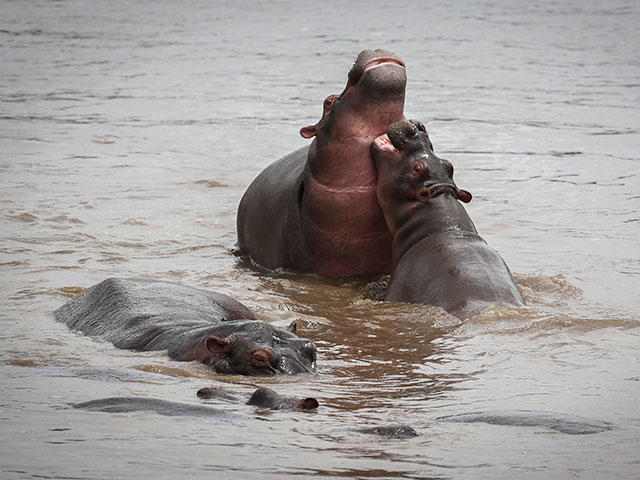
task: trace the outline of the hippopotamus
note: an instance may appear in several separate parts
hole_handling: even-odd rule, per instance
[[[140,411],[149,411],[166,416],[192,416],[215,417],[242,420],[243,418],[223,410],[201,405],[197,405],[174,402],[155,398],[139,397],[111,397],[73,404],[73,408],[99,412],[116,413],[122,413]],[[314,398],[296,399],[285,397],[266,387],[259,387],[245,404],[276,410],[290,410],[305,411],[317,409],[319,404]],[[218,398],[233,402],[239,402],[239,399],[222,387],[207,388],[200,389],[197,393],[198,397],[203,399]]]
[[[460,201],[467,203],[473,198],[470,193],[457,187],[453,179],[453,164],[436,156],[423,123],[403,120],[390,125],[387,133],[376,138],[372,145],[372,153],[378,173],[377,197],[383,210],[386,222],[393,235],[392,257],[394,266],[385,297],[386,301],[421,303],[440,307],[463,320],[479,313],[489,306],[523,306],[524,302],[505,261],[478,234],[474,224]]]
[[[313,138],[311,144],[293,152],[268,166],[248,187],[239,205],[237,219],[238,248],[260,266],[270,269],[281,268],[303,272],[318,273],[337,278],[359,275],[390,273],[392,267],[391,256],[392,239],[376,197],[377,173],[370,154],[370,146],[374,138],[385,132],[391,123],[403,119],[406,78],[404,63],[392,53],[382,50],[365,50],[359,54],[349,73],[346,87],[340,94],[328,96],[323,103],[323,115],[316,125],[301,128],[302,137]]]
[[[223,410],[201,405],[197,405],[181,403],[154,398],[140,397],[107,397],[109,398],[100,399],[74,404],[72,408],[97,412],[112,413],[123,413],[144,411],[151,412],[165,416],[185,416],[208,417],[218,417],[226,421],[233,420],[245,420],[241,416],[230,413]]]
[[[199,361],[219,373],[249,375],[294,374],[307,373],[315,371],[316,347],[311,341],[297,336],[295,321],[286,329],[261,321],[243,304],[226,295],[162,281],[111,278],[87,289],[54,312],[55,319],[75,330],[110,341],[118,348],[141,351],[166,350],[171,358],[180,361]]]
[[[437,419],[441,421],[461,423],[484,423],[494,425],[534,427],[543,427],[567,434],[580,435],[600,433],[608,430],[612,430],[613,426],[608,423],[583,417],[554,412],[515,410],[517,411],[510,411],[479,412],[445,416]]]
[[[260,387],[253,392],[246,404],[274,410],[293,410],[304,411],[317,409],[319,405],[317,400],[313,398],[307,398],[301,399],[283,396],[273,390],[266,387]],[[227,401],[239,401],[236,397],[225,389],[221,387],[206,387],[197,391],[197,396],[202,399],[221,399]]]

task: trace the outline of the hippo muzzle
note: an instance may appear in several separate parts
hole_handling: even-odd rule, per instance
[[[297,374],[310,373],[314,372],[316,367],[316,348],[313,342],[297,336],[293,331],[281,329],[260,321],[247,321],[242,325],[235,325],[232,334],[225,336],[211,336],[206,339],[206,347],[212,355],[207,362],[218,373],[252,375]]]
[[[444,193],[451,193],[460,201],[467,203],[473,198],[470,193],[457,187],[453,179],[453,165],[448,160],[437,157],[433,151],[433,146],[426,131],[425,127],[421,122],[404,120],[390,125],[387,133],[376,138],[373,143],[372,152],[380,177],[393,180],[391,187],[397,191],[401,189],[405,190],[406,198],[414,198],[424,203]]]

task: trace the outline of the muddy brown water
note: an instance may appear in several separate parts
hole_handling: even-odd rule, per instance
[[[269,2],[186,2],[7,1],[0,4],[0,201],[2,206],[0,348],[0,478],[292,478],[636,478],[640,462],[640,359],[639,127],[640,73],[638,56],[640,13],[637,2],[456,2],[337,3]],[[437,153],[455,163],[457,184],[475,194],[467,208],[480,233],[507,260],[529,305],[521,309],[491,309],[462,324],[437,308],[376,302],[385,279],[330,280],[309,275],[262,271],[234,254],[236,207],[246,186],[267,164],[305,143],[297,130],[318,120],[324,96],[342,91],[348,70],[360,49],[386,47],[405,59],[408,71],[407,116],[426,122]],[[222,377],[195,363],[172,362],[162,352],[132,353],[69,331],[53,320],[50,313],[84,288],[112,276],[162,279],[219,291],[243,301],[264,319],[284,326],[297,318],[301,333],[319,346],[318,372],[315,376],[266,378]],[[245,405],[208,402],[246,419],[242,422],[138,413],[110,414],[73,410],[71,404],[114,396],[135,396],[198,404],[197,389],[221,384],[245,398],[260,384],[286,395],[317,398],[321,405],[315,413],[272,412]],[[519,427],[439,421],[444,415],[515,410],[554,412],[605,422],[613,429],[592,435],[571,435],[540,426]],[[411,425],[420,436],[397,441],[356,432],[355,428]]]

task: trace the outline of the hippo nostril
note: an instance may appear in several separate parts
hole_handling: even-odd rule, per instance
[[[452,163],[445,159],[441,159],[441,163],[443,166],[447,174],[450,178],[452,178],[454,173],[454,167]]]

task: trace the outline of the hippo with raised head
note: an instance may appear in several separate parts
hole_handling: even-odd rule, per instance
[[[389,301],[420,303],[437,306],[462,319],[476,315],[489,306],[524,306],[523,299],[504,260],[479,236],[473,223],[460,201],[469,203],[472,194],[458,188],[453,180],[453,164],[436,156],[424,125],[415,121],[401,121],[391,125],[387,133],[376,138],[372,146],[372,153],[379,175],[377,195],[388,226],[393,235],[393,257],[394,267],[385,299]]]
[[[180,361],[199,361],[209,366],[216,372],[227,374],[260,375],[309,373],[315,370],[316,349],[313,343],[295,334],[295,321],[286,330],[259,320],[244,305],[225,295],[193,288],[173,283],[136,279],[117,279],[111,278],[91,287],[54,312],[56,320],[65,323],[72,329],[110,341],[118,348],[142,351],[166,350],[171,358]]]
[[[371,158],[370,147],[373,139],[386,131],[390,124],[403,118],[406,77],[403,61],[385,50],[365,50],[359,54],[349,74],[346,88],[338,95],[331,95],[324,100],[322,117],[316,125],[302,128],[301,135],[306,138],[315,137],[311,144],[296,151],[271,164],[251,183],[240,202],[237,219],[238,246],[242,253],[251,257],[254,262],[269,269],[281,268],[322,274],[337,278],[358,275],[391,273],[391,237],[376,197],[377,172]]]

